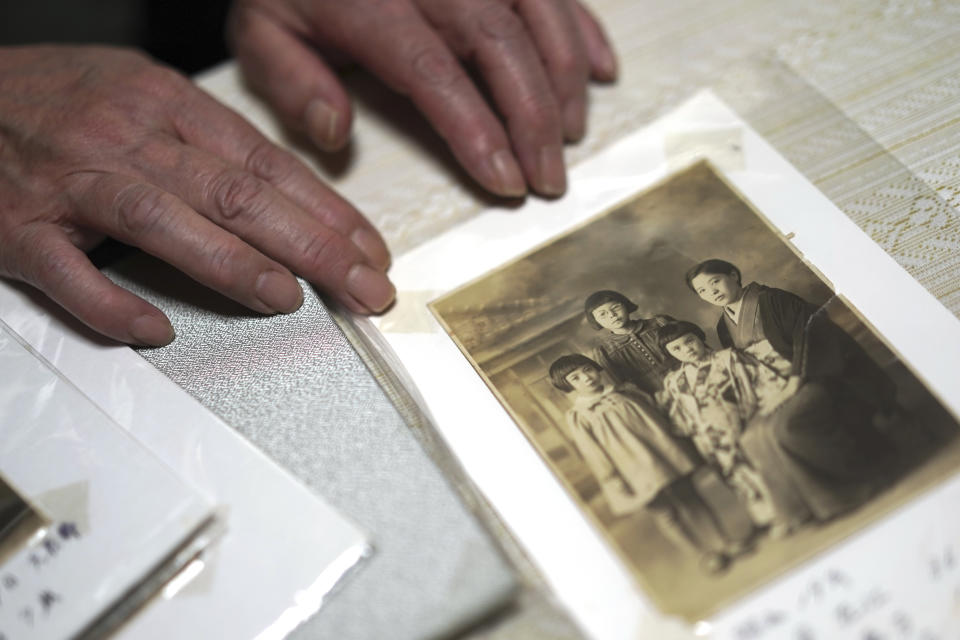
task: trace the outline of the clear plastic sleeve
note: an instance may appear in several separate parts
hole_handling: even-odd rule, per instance
[[[2,545],[0,631],[5,638],[100,636],[112,630],[209,544],[215,520],[212,505],[108,418],[79,391],[50,368],[0,322],[0,413],[3,417],[0,463],[5,501]]]
[[[433,440],[453,452],[458,476],[481,495],[539,574],[590,637],[832,638],[907,628],[934,635],[949,630],[950,600],[960,577],[951,572],[960,520],[942,516],[960,488],[951,478],[957,465],[958,382],[948,369],[960,350],[960,324],[843,213],[867,215],[862,194],[879,180],[918,180],[776,57],[730,70],[729,83],[701,93],[572,170],[569,193],[557,203],[529,202],[520,211],[490,210],[413,248],[395,260],[391,274],[398,287],[398,304],[381,318],[347,329],[383,382],[403,388],[398,406],[418,425],[433,425]],[[745,389],[776,407],[732,403],[706,389],[684,396],[678,392],[696,381],[675,361],[645,390],[643,375],[629,381],[609,350],[628,348],[587,321],[590,294],[612,290],[631,302],[631,327],[690,321],[702,328],[705,351],[728,359],[728,372],[749,370]],[[804,340],[794,360],[754,338],[721,336],[721,306],[699,298],[684,281],[684,272],[713,257],[735,265],[741,290],[764,294],[764,317],[793,318]],[[656,422],[669,439],[696,452],[653,493],[640,499],[636,482],[652,482],[619,439]],[[604,376],[600,385],[613,413],[606,415],[551,379],[550,366],[571,354],[591,356]],[[804,154],[796,138],[814,128],[871,151],[866,167],[830,163],[830,150],[814,145]],[[847,451],[839,464],[852,478],[801,477],[808,465],[827,464],[823,451]],[[815,424],[835,426],[810,440],[806,459],[787,435]],[[736,424],[719,422],[709,412],[732,406],[744,414]],[[800,493],[807,513],[792,520],[784,496]],[[665,353],[650,332],[637,358]],[[927,206],[946,206],[930,189],[915,183]],[[681,418],[676,405],[692,399],[705,405]],[[629,404],[625,383],[639,386],[646,399]],[[757,371],[768,373],[781,392],[762,387]],[[823,374],[824,354],[836,355],[835,371]],[[624,411],[635,417],[643,406],[647,420],[631,427]],[[665,450],[646,444],[643,455],[663,458]],[[807,310],[791,316],[778,305],[790,303]],[[626,425],[618,432],[607,424],[613,414]],[[818,498],[809,493],[814,484],[826,491]],[[842,431],[846,444],[826,440]],[[914,330],[922,316],[925,336]]]
[[[4,416],[0,469],[8,482],[15,530],[23,531],[10,554],[0,556],[0,631],[11,637],[57,637],[204,638],[283,638],[321,607],[337,584],[372,550],[363,533],[128,348],[96,341],[50,302],[21,285],[0,282],[0,415]],[[16,516],[30,504],[37,515]]]

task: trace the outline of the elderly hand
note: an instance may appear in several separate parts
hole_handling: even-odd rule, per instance
[[[169,320],[152,305],[107,280],[82,253],[108,235],[161,258],[202,283],[257,311],[267,314],[297,310],[303,295],[292,272],[304,276],[355,312],[382,311],[395,294],[384,273],[390,259],[385,244],[372,226],[353,208],[317,180],[309,169],[262,137],[254,128],[177,74],[133,52],[101,48],[24,47],[0,49],[0,275],[32,283],[96,331],[123,342],[162,346],[174,338]]]
[[[486,189],[504,196],[523,196],[528,184],[541,195],[558,196],[567,188],[562,148],[564,140],[577,140],[585,133],[586,85],[590,77],[608,81],[616,76],[616,61],[599,25],[576,0],[236,0],[227,30],[235,53],[253,87],[264,94],[290,126],[305,131],[319,147],[330,150],[343,146],[348,138],[351,117],[348,97],[321,53],[357,61],[398,92],[409,96],[448,144],[461,165]],[[477,71],[500,117],[490,107],[467,71]]]

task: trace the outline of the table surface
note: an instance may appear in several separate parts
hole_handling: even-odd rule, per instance
[[[952,312],[960,315],[960,120],[960,5],[944,2],[852,0],[830,3],[784,0],[699,1],[597,0],[588,3],[605,23],[620,55],[621,76],[617,85],[592,88],[588,137],[566,153],[572,165],[664,113],[702,87],[714,87],[867,233]],[[171,347],[147,353],[151,361],[313,487],[377,534],[417,539],[418,531],[397,505],[382,504],[381,486],[338,476],[359,469],[376,469],[383,484],[410,478],[383,447],[362,451],[380,438],[370,425],[386,425],[403,441],[403,426],[312,294],[304,310],[287,318],[251,319],[137,279],[137,267],[117,274],[154,297],[170,314],[181,336]],[[396,255],[495,203],[479,193],[453,164],[448,153],[408,104],[360,73],[347,79],[356,100],[355,132],[348,152],[322,158],[284,135],[264,106],[245,90],[235,67],[229,64],[199,77],[199,84],[252,120],[267,134],[296,150],[379,227]],[[320,615],[300,636],[420,638],[453,628],[435,591],[411,581],[403,562],[387,560],[390,571],[373,571],[377,580],[352,580]],[[576,632],[541,594],[526,590],[518,611],[472,632],[474,638],[576,638]],[[510,587],[496,560],[453,570],[455,576],[486,576],[485,586],[464,596],[482,611],[499,603]],[[777,67],[811,99],[776,105],[763,96],[767,75],[753,73],[759,66]],[[291,393],[303,381],[290,373],[301,352],[309,354],[311,393]],[[466,526],[445,534],[469,544],[485,545],[483,535]],[[263,384],[265,370],[269,391],[243,401],[244,392]],[[404,542],[382,550],[382,557],[405,552]],[[343,437],[349,431],[367,434],[357,440]],[[400,607],[384,603],[402,593]]]

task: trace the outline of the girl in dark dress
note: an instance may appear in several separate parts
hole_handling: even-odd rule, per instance
[[[659,347],[658,338],[659,329],[673,321],[670,316],[656,315],[650,318],[630,317],[639,308],[623,294],[609,290],[601,290],[590,295],[585,302],[585,315],[588,322],[593,328],[604,333],[593,352],[593,358],[619,382],[630,382],[651,395],[661,389],[663,378],[670,370],[670,365]]]

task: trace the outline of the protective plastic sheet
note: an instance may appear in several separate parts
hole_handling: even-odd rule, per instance
[[[206,289],[167,266],[141,255],[114,265],[108,273],[116,281],[161,308],[181,330],[177,340],[167,348],[138,352],[153,366],[218,415],[248,441],[364,529],[377,551],[317,615],[299,629],[295,637],[392,638],[396,640],[445,636],[488,615],[511,599],[516,581],[495,544],[471,516],[379,388],[312,290],[306,288],[304,304],[296,314],[269,317],[251,316],[235,303],[213,300]]]
[[[354,335],[409,390],[400,405],[434,428],[550,586],[590,637],[605,638],[813,638],[860,637],[907,628],[935,635],[955,628],[952,598],[960,577],[953,573],[960,519],[943,517],[960,491],[960,483],[950,479],[960,462],[956,444],[960,384],[950,370],[960,353],[959,323],[741,117],[708,91],[573,170],[569,193],[558,203],[529,202],[519,211],[490,211],[396,258],[391,275],[399,289],[397,306],[373,323],[356,322]],[[705,342],[715,353],[725,350],[713,328],[721,312],[687,289],[682,273],[707,258],[722,258],[738,264],[745,286],[751,279],[817,303],[804,331],[819,323],[841,328],[895,384],[888,407],[869,418],[877,438],[854,442],[852,458],[867,458],[882,439],[894,452],[860,496],[834,512],[817,511],[800,525],[770,534],[777,522],[747,517],[754,530],[724,551],[721,566],[711,565],[706,541],[685,551],[646,508],[616,509],[599,468],[623,475],[616,465],[594,464],[563,415],[577,406],[551,385],[548,370],[557,355],[591,349],[583,302],[591,291],[616,289],[628,293],[643,319],[662,314],[696,322],[709,334]],[[744,522],[728,516],[747,501],[713,451],[687,434],[672,433],[697,447],[703,463],[690,477],[693,491],[728,504],[714,513],[727,536]],[[762,104],[779,86],[758,82],[758,92],[740,94],[741,109]],[[861,379],[852,373],[823,384],[831,400]],[[741,450],[744,466],[770,470],[772,460]],[[823,125],[849,124],[825,103]],[[795,84],[796,95],[818,100],[817,94]],[[691,537],[707,538],[703,524]],[[881,153],[879,163],[896,162]]]
[[[68,382],[47,366],[0,323],[0,433],[0,467],[3,473],[4,501],[0,565],[0,635],[11,638],[96,637],[112,630],[184,566],[195,558],[210,541],[215,516],[212,504],[134,440]]]
[[[0,318],[13,332],[2,334],[0,402],[5,434],[0,449],[0,470],[50,523],[32,544],[44,546],[62,532],[59,523],[77,523],[78,539],[62,540],[63,553],[55,562],[32,558],[33,549],[9,557],[11,562],[41,563],[37,576],[61,566],[66,584],[84,588],[69,594],[42,585],[42,601],[35,602],[37,638],[67,637],[82,627],[49,627],[70,610],[86,623],[134,586],[160,560],[177,551],[179,543],[209,516],[214,504],[225,532],[207,550],[175,555],[183,571],[153,583],[154,590],[135,592],[134,604],[161,590],[114,634],[121,638],[282,638],[317,611],[343,576],[371,551],[365,535],[128,348],[107,344],[81,329],[51,303],[25,287],[0,282]],[[0,571],[1,616],[19,616],[19,610],[5,607],[8,587]]]

